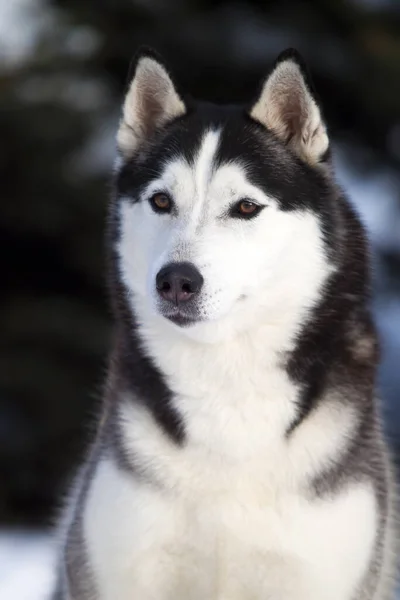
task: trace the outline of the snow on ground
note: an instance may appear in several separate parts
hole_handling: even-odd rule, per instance
[[[0,532],[0,600],[47,600],[51,592],[54,575],[55,557],[54,548],[51,538],[48,534],[40,532],[10,531]]]

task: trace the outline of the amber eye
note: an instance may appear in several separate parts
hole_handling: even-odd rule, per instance
[[[249,201],[244,200],[239,203],[239,210],[242,214],[247,215],[251,214],[257,210],[257,205]]]
[[[153,209],[157,212],[170,212],[172,205],[171,200],[167,194],[163,193],[157,193],[150,198],[150,203]]]
[[[255,203],[250,200],[240,200],[237,204],[233,206],[231,212],[231,216],[238,218],[251,218],[257,215],[263,207]]]

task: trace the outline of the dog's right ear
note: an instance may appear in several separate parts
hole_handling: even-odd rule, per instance
[[[143,141],[149,138],[158,130],[170,121],[186,113],[185,104],[179,95],[167,70],[160,60],[153,51],[144,48],[137,56],[132,80],[125,98],[122,117],[117,135],[117,146],[122,155],[126,158],[131,157]]]

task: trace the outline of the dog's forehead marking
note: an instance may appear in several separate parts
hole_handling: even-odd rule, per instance
[[[191,157],[184,154],[169,156],[164,162],[164,167],[159,177],[149,183],[142,194],[144,198],[163,189],[170,193],[178,207],[180,219],[180,226],[184,224],[186,235],[194,234],[208,221],[222,212],[229,202],[235,201],[241,198],[251,198],[262,205],[277,203],[277,199],[258,187],[248,175],[246,162],[238,156],[236,160],[232,157],[226,161],[222,160],[219,151],[223,129],[220,127],[215,129],[208,128],[203,131],[196,144],[195,151]]]
[[[198,224],[205,212],[208,188],[211,181],[214,169],[214,163],[219,142],[220,132],[216,130],[208,130],[204,134],[196,157],[193,164],[193,176],[195,192],[195,198],[193,199],[191,221],[194,224]]]
[[[170,192],[181,207],[186,206],[190,211],[191,221],[198,221],[204,212],[210,184],[214,174],[214,166],[219,143],[220,130],[207,129],[200,140],[197,152],[192,160],[181,156],[175,156],[165,161],[163,170],[158,178],[149,182],[142,192],[142,197],[147,197],[163,188]]]
[[[200,199],[203,201],[207,194],[208,185],[212,177],[215,157],[219,142],[220,132],[215,130],[208,130],[204,135],[196,158],[194,162],[194,175],[196,187],[196,191]]]

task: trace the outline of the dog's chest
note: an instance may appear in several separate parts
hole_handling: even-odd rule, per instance
[[[85,512],[85,538],[93,570],[101,592],[100,600],[131,600],[135,598],[169,600],[181,599],[190,600],[259,600],[264,597],[285,598],[281,592],[287,588],[287,598],[332,598],[319,585],[319,579],[330,582],[333,598],[342,597],[337,589],[354,584],[346,576],[347,563],[364,560],[370,548],[373,530],[364,523],[373,522],[373,504],[368,490],[360,489],[328,503],[311,503],[297,494],[273,485],[255,485],[251,475],[232,471],[223,479],[221,470],[213,470],[221,479],[219,484],[207,485],[202,489],[195,484],[182,490],[173,489],[163,490],[144,481],[136,480],[117,470],[112,462],[105,461],[100,465],[89,496]],[[306,588],[296,596],[292,594],[303,585],[304,574]],[[315,595],[307,594],[310,581]],[[338,548],[346,548],[346,554],[338,554]]]
[[[367,502],[357,496],[332,503],[313,503],[306,496],[311,474],[334,457],[349,417],[329,408],[328,402],[290,437],[287,432],[295,417],[299,391],[283,369],[264,361],[257,362],[242,354],[211,358],[182,353],[175,355],[165,349],[163,369],[173,393],[172,406],[181,416],[185,431],[184,444],[176,444],[160,426],[146,406],[127,397],[120,405],[120,439],[127,454],[139,468],[131,473],[121,470],[113,460],[102,459],[91,488],[85,511],[85,537],[102,594],[101,600],[154,600],[205,600],[259,600],[263,598],[293,598],[292,592],[302,585],[298,572],[300,563],[319,565],[312,575],[315,592],[321,572],[336,565],[331,587],[344,580],[347,557],[342,563],[331,549],[346,544],[349,530]],[[361,528],[357,535],[367,549],[368,543]],[[300,599],[314,600],[306,588]],[[325,588],[314,597],[327,597]],[[286,585],[289,593],[282,596]]]
[[[251,470],[235,469],[209,464],[201,483],[197,476],[198,462],[185,472],[185,476],[188,486],[178,489],[160,490],[145,483],[126,478],[111,463],[105,462],[99,468],[86,508],[86,536],[96,576],[104,593],[100,600],[111,600],[117,591],[121,600],[132,600],[136,597],[145,598],[202,600],[206,597],[215,599],[244,600],[259,599],[269,555],[277,549],[287,547],[288,523],[284,524],[283,496],[270,485],[263,485],[257,472],[258,482],[252,482]]]
[[[131,600],[135,598],[165,600],[202,600],[206,597],[218,600],[258,600],[262,597],[282,597],[282,591],[288,586],[288,596],[302,583],[298,576],[299,563],[317,564],[315,587],[323,570],[335,565],[332,583],[346,580],[338,575],[345,572],[347,559],[341,562],[331,549],[347,543],[349,528],[358,528],[356,521],[363,511],[371,511],[370,500],[362,494],[327,503],[314,503],[307,499],[306,484],[312,471],[334,455],[348,416],[338,423],[336,413],[322,408],[302,433],[288,438],[286,434],[289,424],[294,417],[297,391],[283,371],[274,370],[265,378],[262,372],[254,372],[247,382],[234,373],[219,386],[215,375],[210,393],[210,381],[188,374],[192,381],[175,386],[174,406],[182,416],[187,440],[180,446],[172,441],[141,403],[127,401],[121,404],[121,439],[126,451],[140,468],[137,472],[125,473],[112,460],[102,459],[91,487],[85,511],[85,535],[95,574],[102,592],[101,600]],[[362,539],[352,551],[370,547],[361,527],[354,539]],[[306,589],[300,599],[314,597]],[[318,597],[327,597],[322,589]]]
[[[185,381],[175,388],[172,405],[181,418],[186,438],[181,445],[175,444],[155,421],[150,413],[140,404],[127,400],[121,407],[121,429],[123,443],[127,451],[147,472],[149,480],[153,478],[163,487],[178,490],[186,497],[221,493],[235,496],[239,493],[253,496],[270,490],[282,485],[291,467],[286,440],[286,433],[295,417],[298,390],[289,379],[284,371],[276,369],[266,373],[254,372],[247,377],[238,376],[235,372],[222,380],[192,376],[192,386],[186,385]]]
[[[93,555],[103,554],[99,559],[99,576],[106,572],[103,585],[107,587],[110,580],[115,585],[120,563],[129,556],[133,566],[137,561],[138,571],[124,575],[140,596],[146,597],[147,578],[141,581],[143,572],[157,568],[164,592],[171,585],[171,597],[201,599],[205,597],[218,598],[220,592],[234,600],[242,584],[247,589],[246,596],[242,590],[240,598],[252,598],[251,588],[257,589],[257,575],[272,539],[281,537],[280,512],[288,466],[286,449],[276,426],[285,422],[286,414],[279,405],[258,394],[245,394],[241,387],[227,384],[217,396],[211,395],[197,403],[195,395],[176,396],[175,403],[185,422],[186,442],[180,447],[176,446],[155,423],[149,414],[137,404],[126,404],[122,421],[124,443],[140,467],[144,478],[123,474],[111,463],[100,464],[87,511],[88,523],[102,523],[107,514],[105,541],[93,548]],[[89,539],[98,538],[101,532],[94,532],[89,524]],[[283,382],[276,379],[275,392],[282,391]],[[100,548],[114,548],[113,553],[102,552]],[[111,490],[118,490],[117,498],[111,498]],[[237,570],[245,568],[239,580]],[[165,566],[160,569],[156,561]],[[154,577],[148,577],[156,585]]]

